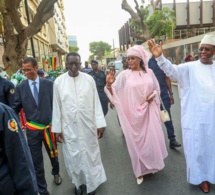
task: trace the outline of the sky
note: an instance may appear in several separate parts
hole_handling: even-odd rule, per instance
[[[66,20],[67,35],[73,35],[77,36],[78,45],[80,54],[82,59],[82,62],[87,61],[90,54],[89,49],[89,43],[96,41],[96,42],[101,41],[106,42],[112,46],[114,41],[114,48],[119,48],[119,43],[118,30],[127,22],[130,17],[129,13],[124,10],[122,10],[121,5],[122,0],[64,0],[64,12]],[[135,5],[134,0],[127,0],[130,6],[134,9]],[[163,3],[172,3],[174,0],[162,0]],[[184,2],[188,0],[176,0],[176,2]],[[139,4],[142,0],[138,0]],[[195,0],[189,0],[192,1],[197,1]],[[144,2],[148,2],[147,0]]]
[[[113,47],[113,41],[115,48],[119,48],[119,43],[118,30],[127,22],[130,17],[129,13],[121,9],[121,4],[122,0],[64,0],[64,12],[66,20],[67,35],[73,35],[77,36],[77,40],[79,49],[79,53],[82,59],[82,62],[87,61],[90,54],[89,49],[89,42],[96,42],[101,41],[106,42]],[[133,8],[133,0],[127,0],[127,1]]]

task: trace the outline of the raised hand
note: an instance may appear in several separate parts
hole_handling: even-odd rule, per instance
[[[115,80],[115,71],[113,70],[111,70],[107,73],[106,78],[106,84],[109,88]]]
[[[150,51],[155,58],[159,57],[159,55],[160,57],[163,51],[162,48],[162,43],[159,44],[159,45],[154,42],[155,41],[151,39],[151,40],[148,41],[147,44]]]

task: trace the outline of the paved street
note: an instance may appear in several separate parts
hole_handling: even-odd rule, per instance
[[[144,181],[141,185],[137,185],[135,177],[132,170],[130,158],[127,149],[125,141],[118,123],[115,110],[109,110],[106,119],[108,126],[104,135],[100,142],[101,153],[104,166],[107,176],[107,181],[98,188],[96,195],[172,195],[198,195],[203,194],[198,186],[189,185],[186,180],[186,169],[183,148],[172,150],[167,147],[169,154],[165,161],[166,167],[159,172],[153,175],[144,176]],[[46,178],[48,182],[48,188],[51,194],[52,195],[70,195],[74,194],[74,186],[71,181],[66,172],[63,161],[61,147],[59,147],[60,157],[61,175],[63,179],[61,186],[56,186],[50,173],[51,171],[49,161],[46,154],[45,155]],[[172,108],[172,115],[175,128],[175,133],[178,141],[181,143],[180,108],[177,87],[173,85],[173,88],[175,103]],[[215,186],[212,186],[210,194],[215,194]],[[163,127],[165,135],[166,137],[166,129]],[[168,139],[165,140],[168,147]]]

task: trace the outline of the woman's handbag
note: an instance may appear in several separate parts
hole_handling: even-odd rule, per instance
[[[165,122],[170,121],[170,117],[166,109],[165,108],[165,107],[161,98],[160,95],[159,95],[161,103],[163,110],[160,110],[160,117],[162,122]]]

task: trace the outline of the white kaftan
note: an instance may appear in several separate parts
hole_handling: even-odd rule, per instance
[[[170,77],[177,80],[180,86],[181,96],[181,118],[183,137],[184,150],[185,154],[187,169],[187,179],[189,183],[196,185],[200,184],[204,181],[208,181],[213,184],[215,184],[215,154],[214,150],[215,142],[215,62],[211,65],[205,65],[198,61],[191,62],[178,65],[172,65],[171,62],[162,56],[161,56],[156,59],[161,69]]]
[[[62,132],[64,140],[63,145],[63,152],[66,169],[73,182],[77,188],[82,184],[87,185],[87,193],[93,191],[102,183],[106,181],[106,176],[101,159],[99,145],[97,135],[97,128],[105,127],[106,124],[96,87],[94,79],[88,74],[79,72],[78,77],[70,77],[67,72],[57,78],[54,83],[53,111],[52,126],[52,130],[54,133],[58,133]]]

